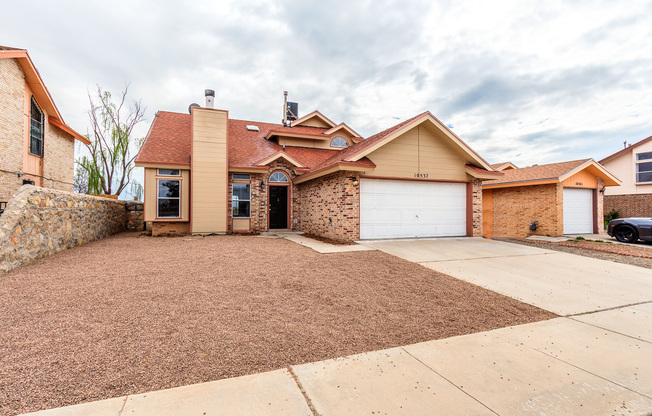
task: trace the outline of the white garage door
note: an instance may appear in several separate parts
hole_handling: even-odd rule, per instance
[[[466,236],[466,183],[451,183],[366,179],[362,178],[360,184],[360,239],[369,239],[460,236]]]
[[[563,188],[563,230],[564,234],[586,234],[593,233],[593,189]]]

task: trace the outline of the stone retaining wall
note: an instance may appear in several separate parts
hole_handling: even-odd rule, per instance
[[[56,252],[108,236],[125,230],[127,222],[127,214],[124,201],[103,198],[38,187],[26,184],[20,188],[9,202],[4,212],[0,217],[0,272],[8,271],[21,265],[52,254]]]
[[[127,218],[126,229],[129,231],[144,231],[144,206],[143,202],[135,201],[125,201],[125,207]]]

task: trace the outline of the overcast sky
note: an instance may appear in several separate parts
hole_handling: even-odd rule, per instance
[[[147,121],[140,131],[143,136],[157,110],[185,112],[192,101],[204,105],[203,89],[214,88],[216,107],[231,111],[229,117],[279,123],[284,90],[288,90],[290,101],[298,101],[300,116],[317,109],[336,122],[345,122],[366,137],[428,109],[491,163],[509,161],[522,166],[592,157],[598,160],[622,148],[624,140],[632,143],[652,135],[652,1],[554,1],[536,2],[512,1],[259,1],[53,1],[49,2],[21,0],[3,5],[0,45],[27,48],[66,122],[80,133],[87,132],[87,90],[98,84],[116,94],[129,82],[131,95],[147,106]]]

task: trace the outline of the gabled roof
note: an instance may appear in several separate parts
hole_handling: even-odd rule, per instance
[[[266,165],[281,157],[293,164],[300,175],[293,180],[298,183],[313,179],[337,170],[370,171],[376,166],[366,155],[380,146],[392,140],[412,128],[423,123],[430,123],[446,134],[452,146],[458,146],[459,151],[464,154],[467,161],[466,171],[472,176],[485,179],[501,175],[435,118],[428,111],[366,139],[360,141],[347,148],[340,150],[287,146],[283,147],[275,141],[266,139],[274,135],[286,136],[297,134],[310,137],[315,136],[323,136],[324,128],[300,126],[288,127],[278,124],[242,120],[228,119],[227,125],[229,170],[237,171],[259,171]],[[136,159],[136,165],[143,166],[149,164],[190,165],[191,115],[161,111],[157,113],[149,132]],[[248,124],[258,126],[259,131],[252,131],[247,129]]]
[[[355,138],[361,138],[361,136],[347,125],[344,123],[340,123],[340,124],[324,132],[324,134],[332,135],[338,131],[342,130],[346,131],[352,136]]]
[[[491,164],[491,165],[495,170],[500,171],[507,169],[517,169],[518,167],[512,163],[510,162],[501,162],[503,163]]]
[[[571,176],[581,171],[586,170],[593,174],[602,178],[605,186],[613,186],[620,185],[621,181],[599,164],[592,159],[581,159],[572,161],[562,162],[542,165],[538,165],[522,168],[502,170],[504,176],[496,180],[488,181],[483,183],[483,188],[489,189],[513,186],[523,186],[562,182]]]
[[[342,151],[344,160],[351,161],[356,161],[366,156],[375,150],[390,142],[415,127],[422,124],[428,124],[442,132],[448,140],[450,145],[460,150],[467,161],[488,171],[493,171],[492,166],[474,151],[461,139],[435,117],[430,112],[426,111],[414,117],[404,121],[364,140]]]
[[[25,80],[38,102],[47,113],[49,122],[69,134],[76,139],[82,141],[83,143],[90,144],[88,139],[65,124],[64,120],[56,106],[52,97],[44,83],[38,71],[34,65],[27,51],[22,49],[0,46],[0,59],[16,59],[24,74]]]
[[[330,126],[331,128],[336,126],[336,124],[321,113],[316,110],[304,116],[299,118],[293,122],[292,121],[292,126],[295,127],[301,126],[304,123],[314,118],[318,118],[324,123]]]
[[[603,159],[598,163],[603,164],[628,152],[634,149],[639,146],[649,142],[652,141],[652,136],[650,136],[636,143],[624,148],[617,152]]]

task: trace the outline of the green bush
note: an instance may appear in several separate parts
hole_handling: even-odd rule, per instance
[[[605,228],[607,227],[608,223],[612,220],[619,218],[619,211],[615,210],[617,209],[613,209],[609,212],[610,213],[604,214],[604,218]]]

